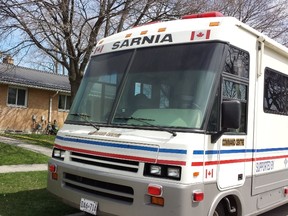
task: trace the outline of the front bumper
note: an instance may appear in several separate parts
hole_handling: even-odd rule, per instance
[[[67,203],[78,209],[80,208],[80,199],[84,198],[98,203],[98,208],[97,215],[104,216],[112,215],[123,216],[157,216],[161,215],[170,216],[207,215],[209,210],[204,208],[204,202],[192,202],[192,195],[194,190],[203,190],[203,185],[186,185],[173,181],[164,181],[163,179],[141,178],[88,169],[88,168],[72,166],[60,161],[54,159],[50,159],[49,164],[53,163],[57,165],[58,180],[52,179],[50,171],[48,175],[48,190],[52,193],[61,198]],[[158,206],[150,203],[150,197],[147,193],[147,188],[149,184],[154,184],[161,185],[163,189],[164,206]]]

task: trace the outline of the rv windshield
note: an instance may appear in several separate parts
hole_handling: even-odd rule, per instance
[[[113,52],[92,57],[84,78],[78,91],[66,122],[69,123],[87,123],[87,121],[102,125],[115,125],[125,127],[148,127],[155,126],[159,127],[190,128],[201,129],[209,101],[212,103],[210,98],[215,78],[220,72],[224,55],[225,43],[213,43],[181,44],[170,46],[160,46],[130,50]],[[85,119],[80,117],[85,115]]]

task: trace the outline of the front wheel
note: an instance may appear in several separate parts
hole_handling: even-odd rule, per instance
[[[213,214],[213,216],[225,216],[226,214],[225,215],[225,210],[223,204],[220,202],[216,208]]]

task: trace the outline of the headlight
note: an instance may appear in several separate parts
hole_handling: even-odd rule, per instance
[[[168,167],[168,169],[167,173],[168,177],[175,178],[177,179],[180,178],[180,168],[178,167]]]
[[[61,159],[59,160],[64,160],[65,156],[65,150],[60,149],[56,148],[54,148],[52,154],[52,158]]]
[[[53,156],[56,157],[60,157],[61,155],[61,150],[59,149],[54,149]]]
[[[182,179],[181,178],[181,167],[175,166],[164,165],[158,164],[145,164],[144,171],[144,176],[148,176],[162,178],[178,180]]]
[[[161,166],[155,165],[151,165],[150,168],[150,172],[152,175],[156,175],[160,176],[161,174]]]

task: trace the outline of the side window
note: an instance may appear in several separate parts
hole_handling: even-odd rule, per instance
[[[264,85],[264,112],[282,115],[288,115],[288,94],[287,96],[288,88],[288,76],[279,72],[276,71],[269,68],[265,68]]]
[[[63,110],[69,110],[71,106],[71,96],[66,95],[62,95],[60,94],[58,98],[59,98],[58,105],[58,109]]]
[[[224,80],[223,83],[223,92],[222,94],[224,99],[229,100],[233,99],[237,99],[241,101],[247,101],[247,87],[245,84],[241,84],[228,80]]]
[[[228,80],[223,80],[223,85],[222,94],[223,100],[233,100],[235,99],[240,101],[241,105],[241,125],[237,132],[246,132],[247,122],[246,124],[247,118],[247,99],[248,85],[243,83],[238,83],[234,81]]]
[[[11,105],[25,107],[27,106],[27,90],[23,88],[9,87],[8,90],[8,105]]]
[[[234,76],[244,78],[249,78],[249,56],[248,52],[241,50],[235,47],[231,46],[228,52],[228,54],[226,58],[224,70],[225,73],[228,73]]]
[[[231,46],[229,50],[228,54],[226,58],[225,65],[223,73],[222,88],[222,100],[239,100],[241,104],[241,125],[239,129],[233,132],[242,132],[242,133],[247,131],[247,121],[248,99],[248,95],[249,73],[249,53],[235,47]]]
[[[235,130],[229,130],[232,132],[243,133],[247,132],[247,124],[248,96],[249,74],[249,53],[234,46],[230,46],[225,61],[224,67],[222,73],[222,84],[218,89],[215,98],[210,116],[208,122],[207,131],[212,132],[216,132],[220,130],[220,124],[221,120],[220,116],[221,110],[221,101],[228,100],[236,100],[240,101],[241,105],[241,124],[239,129]]]

